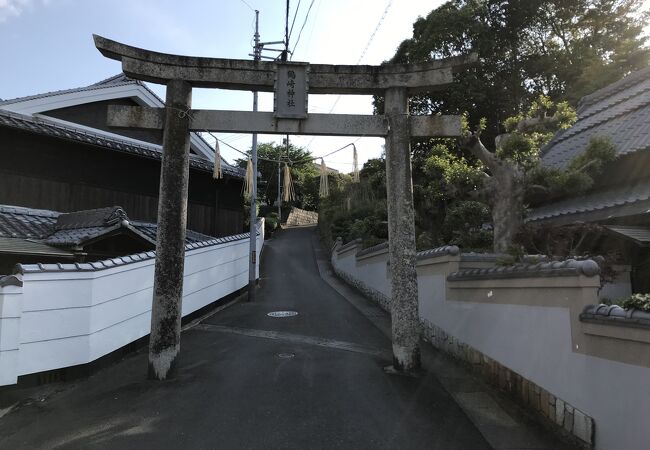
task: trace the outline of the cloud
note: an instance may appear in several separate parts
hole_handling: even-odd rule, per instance
[[[0,0],[0,23],[6,21],[11,18],[20,16],[24,11],[32,9],[37,6],[46,6],[50,4],[52,0]]]

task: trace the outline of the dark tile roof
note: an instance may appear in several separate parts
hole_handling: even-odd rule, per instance
[[[23,254],[62,258],[70,258],[74,257],[74,253],[66,250],[45,244],[41,242],[29,239],[0,237],[0,253],[18,255]]]
[[[120,207],[106,207],[104,208],[88,210],[60,214],[57,218],[56,229],[60,230],[77,229],[87,227],[102,227],[115,225],[124,220],[129,221],[126,212]]]
[[[138,143],[70,127],[65,126],[52,122],[41,116],[37,118],[0,109],[0,126],[21,130],[36,134],[83,143],[88,145],[97,146],[105,149],[157,160],[162,160],[162,152],[159,147],[144,142]],[[204,172],[212,173],[214,166],[212,162],[194,155],[190,155],[190,167]],[[246,175],[243,169],[222,163],[223,174],[242,179]]]
[[[148,237],[155,242],[157,234],[157,225],[151,223],[135,221],[131,221],[131,225],[142,234]],[[214,237],[193,231],[188,229],[186,232],[186,244],[201,242],[209,240],[214,239]]]
[[[629,239],[638,244],[644,246],[650,245],[650,227],[635,226],[615,225],[608,225],[604,228],[615,234],[617,234]]]
[[[41,239],[51,234],[54,229],[59,213],[52,211],[10,206],[0,205],[0,237],[6,237],[30,239]]]
[[[639,151],[650,149],[650,67],[633,73],[614,83],[582,99],[578,108],[578,120],[572,127],[557,134],[542,150],[542,163],[547,166],[561,168],[566,167],[571,160],[585,149],[593,136],[608,136],[616,148],[619,156]]]
[[[579,221],[578,215],[599,212],[597,220],[624,215],[633,215],[647,212],[648,206],[646,201],[650,200],[650,181],[645,181],[639,184],[624,186],[603,192],[595,192],[578,197],[568,199],[534,209],[528,214],[527,221],[536,221],[547,220],[562,216],[570,216]]]
[[[0,205],[0,238],[6,237],[21,240],[30,240],[48,245],[60,247],[71,247],[78,246],[88,241],[116,231],[122,228],[124,232],[130,232],[153,244],[156,240],[157,224],[130,220],[123,209],[117,206],[105,208],[67,213],[61,213],[53,211]],[[214,237],[187,230],[186,235],[186,245],[214,239]]]
[[[126,221],[125,222],[110,226],[98,227],[85,227],[70,229],[58,230],[43,240],[46,244],[61,247],[75,247],[87,245],[92,241],[102,237],[117,233],[134,235],[150,244],[155,245],[155,240],[143,235],[128,223],[130,222]]]
[[[43,98],[56,96],[70,93],[97,90],[112,86],[135,85],[141,86],[162,103],[164,103],[162,99],[143,82],[139,80],[135,80],[128,77],[124,73],[120,73],[95,83],[86,86],[68,89],[53,91],[0,101],[0,106],[10,104]]]

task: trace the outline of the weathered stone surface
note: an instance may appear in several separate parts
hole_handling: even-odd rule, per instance
[[[127,45],[94,35],[95,45],[102,54],[109,58],[122,61],[123,71],[126,75],[154,83],[165,84],[171,79],[181,79],[186,80],[196,87],[204,87],[269,92],[273,90],[275,79],[276,62],[181,56],[150,51]],[[426,92],[453,81],[453,70],[474,63],[477,59],[477,55],[469,55],[438,60],[417,64],[388,64],[379,66],[335,65],[313,64],[309,66],[309,92],[315,94],[379,94],[392,87],[400,87],[411,93]]]
[[[190,131],[199,131],[232,132],[237,133],[254,132],[266,134],[319,135],[355,136],[359,135],[385,137],[388,132],[386,119],[379,115],[358,115],[310,113],[307,119],[276,119],[273,112],[191,110]],[[164,125],[164,108],[117,105],[109,105],[108,125],[117,128],[162,129]],[[418,137],[451,137],[460,135],[460,116],[413,116],[409,124],[411,136]]]
[[[576,409],[574,411],[574,429],[573,434],[580,439],[585,442],[589,444],[593,444],[594,438],[594,420],[580,411]]]
[[[167,86],[166,103],[167,107],[166,112],[158,212],[158,227],[151,323],[151,332],[149,348],[149,376],[156,379],[166,379],[173,367],[180,348],[180,337],[185,241],[189,171],[189,151],[190,147],[189,116],[179,113],[188,110],[191,106],[191,86],[182,80],[171,80]]]
[[[540,409],[540,396],[539,387],[537,386],[533,383],[529,383],[529,403],[532,409],[536,411]]]
[[[410,142],[407,89],[403,88],[391,88],[386,91],[385,102],[385,114],[391,131],[386,140],[386,167],[388,206],[388,221],[392,295],[392,334],[394,358],[394,365],[397,370],[412,370],[420,366],[419,343],[420,328],[418,310],[418,291],[416,265],[416,254],[412,181],[410,153]]]
[[[549,395],[547,391],[545,390],[541,390],[540,395],[540,407],[541,413],[546,417],[550,416],[549,415]]]
[[[529,402],[529,382],[527,379],[523,379],[522,381],[520,395],[522,402],[527,405]]]
[[[563,426],[564,422],[565,410],[565,403],[560,399],[556,399],[555,407],[555,421],[557,425],[562,426]]]
[[[565,430],[571,433],[573,433],[574,418],[574,408],[569,405],[565,403],[564,417],[563,426]]]
[[[293,226],[316,225],[318,222],[318,212],[314,211],[310,211],[304,210],[294,207],[292,207],[286,222],[286,226]]]

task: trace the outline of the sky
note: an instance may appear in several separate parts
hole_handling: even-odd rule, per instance
[[[94,48],[92,33],[135,46],[167,53],[251,60],[255,8],[260,11],[260,35],[263,42],[280,41],[284,38],[285,0],[0,0],[0,52],[3,68],[0,72],[0,98],[6,99],[88,85],[121,72],[120,62],[105,58]],[[315,0],[307,16],[311,0],[290,0],[290,23],[298,9],[289,48],[297,43],[292,61],[335,64],[379,64],[393,55],[400,42],[412,36],[412,25],[419,16],[425,16],[443,0]],[[354,141],[359,153],[359,163],[382,154],[384,139],[377,138],[323,137],[294,136],[290,142],[307,149],[315,156],[323,155]],[[252,92],[202,89],[193,89],[193,109],[252,110]],[[372,96],[309,95],[309,113],[372,114]],[[348,149],[326,158],[327,165],[343,172],[352,171],[352,150]],[[219,138],[241,150],[250,149],[252,136],[240,134],[218,134]],[[273,99],[271,93],[261,93],[259,104],[260,111],[272,111]],[[230,162],[241,155],[221,144],[222,155]],[[260,135],[259,142],[281,142],[282,136]],[[164,86],[149,84],[155,92],[164,99]]]

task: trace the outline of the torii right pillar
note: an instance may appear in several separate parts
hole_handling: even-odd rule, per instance
[[[389,258],[392,292],[391,310],[392,326],[393,369],[399,372],[410,372],[420,367],[420,352],[419,347],[420,327],[418,309],[418,295],[413,193],[410,148],[410,126],[407,89],[402,87],[392,87],[385,91],[385,115],[388,121],[389,129],[386,139],[386,160],[389,248]]]

